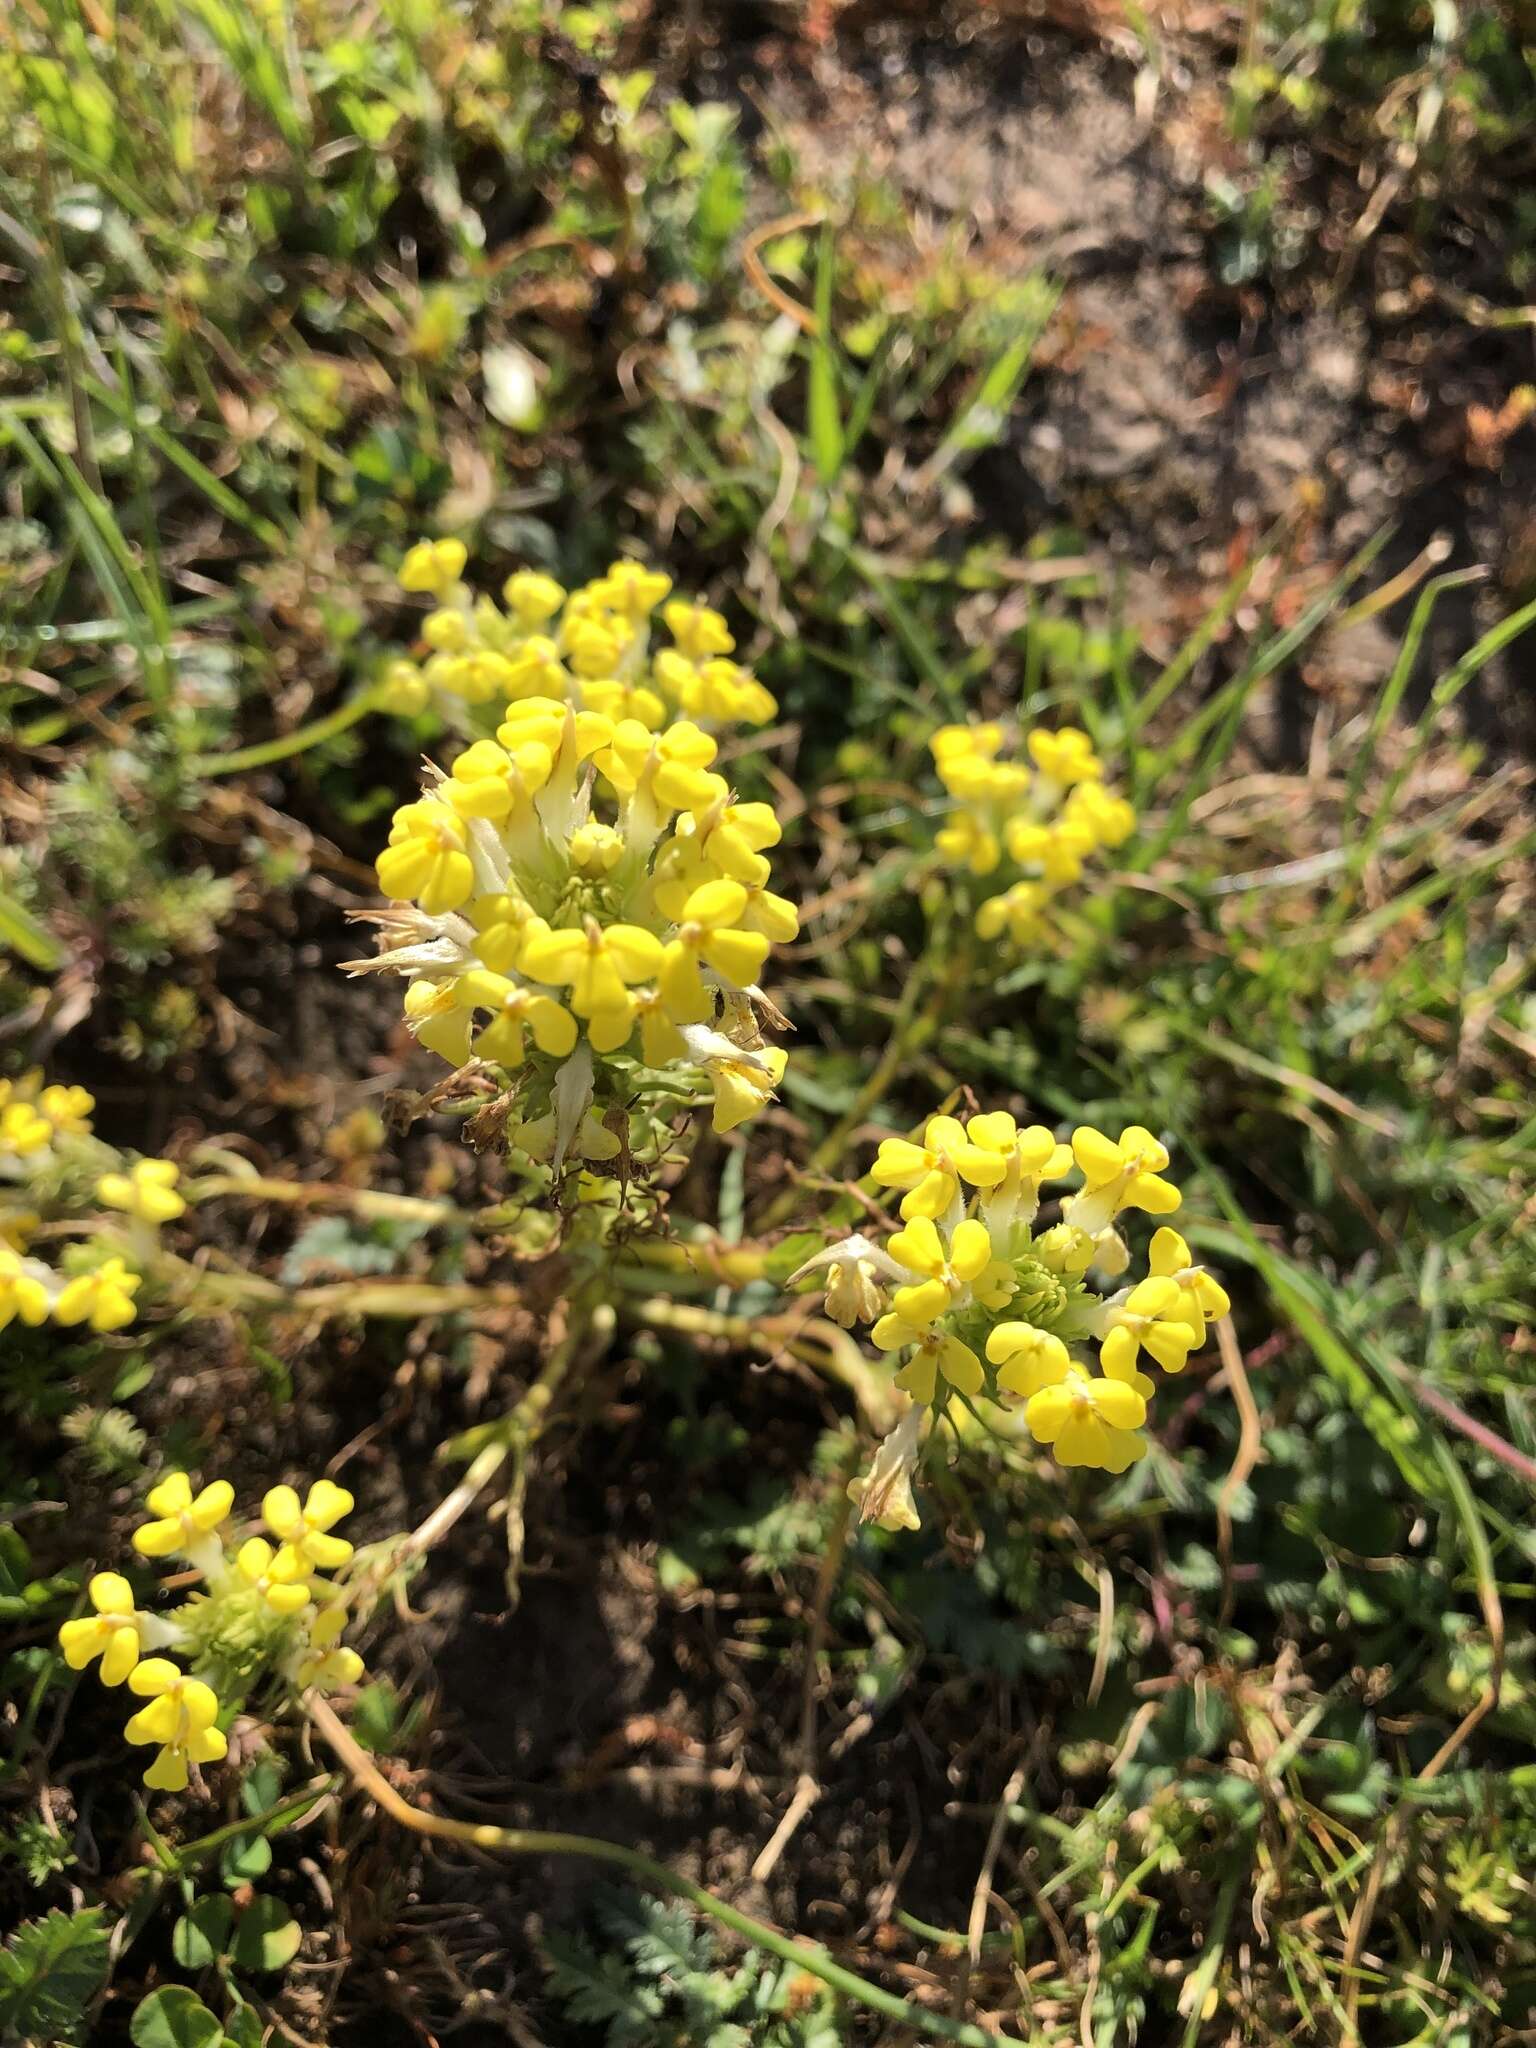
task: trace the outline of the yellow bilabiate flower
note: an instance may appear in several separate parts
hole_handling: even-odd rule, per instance
[[[363,1660],[354,1649],[336,1644],[348,1618],[345,1606],[333,1605],[318,1611],[309,1627],[309,1650],[298,1664],[295,1674],[297,1684],[302,1688],[314,1687],[323,1691],[356,1683],[364,1673]]]
[[[103,1175],[97,1183],[98,1198],[108,1207],[126,1212],[136,1220],[158,1225],[177,1219],[186,1212],[187,1202],[176,1190],[181,1171],[172,1161],[148,1157],[137,1161],[127,1173],[116,1172]]]
[[[335,1523],[351,1512],[355,1502],[350,1492],[323,1478],[312,1485],[303,1504],[293,1488],[282,1484],[269,1490],[263,1498],[262,1515],[269,1530],[279,1539],[280,1547],[270,1567],[273,1577],[282,1581],[306,1577],[314,1570],[333,1570],[346,1562],[352,1555],[354,1545],[329,1533]]]
[[[662,617],[680,652],[690,661],[698,662],[713,656],[729,655],[734,651],[735,641],[723,616],[710,607],[675,597],[664,606]]]
[[[92,1131],[91,1117],[96,1105],[94,1097],[82,1086],[53,1084],[43,1089],[38,1101],[38,1109],[59,1135],[88,1136]]]
[[[1031,759],[1042,774],[1054,782],[1066,786],[1103,778],[1103,767],[1087,734],[1078,728],[1066,727],[1054,732],[1040,728],[1031,731],[1026,742]]]
[[[442,596],[457,584],[466,565],[467,551],[462,543],[452,538],[434,542],[423,540],[409,550],[401,563],[398,576],[401,587],[409,592]]]
[[[566,600],[566,591],[556,580],[542,573],[525,569],[515,572],[503,584],[503,595],[520,626],[529,631],[536,629],[557,614]]]
[[[427,799],[401,807],[393,819],[389,844],[374,863],[382,893],[398,900],[415,900],[426,913],[434,915],[457,909],[473,893],[475,871],[467,852],[467,827],[446,803]]]
[[[897,1349],[910,1342],[967,1294],[973,1283],[979,1282],[993,1262],[990,1235],[981,1223],[968,1219],[956,1225],[948,1252],[932,1219],[918,1216],[887,1241],[886,1251],[901,1267],[920,1276],[917,1282],[896,1287],[892,1296],[892,1312],[877,1323],[872,1335],[881,1349]]]
[[[235,1560],[237,1574],[275,1612],[284,1616],[294,1615],[310,1603],[310,1589],[307,1579],[280,1579],[274,1576],[273,1567],[277,1553],[264,1538],[253,1536],[241,1545]]]
[[[1136,1375],[1139,1352],[1144,1348],[1166,1372],[1182,1372],[1198,1339],[1195,1330],[1185,1318],[1183,1298],[1178,1284],[1171,1278],[1149,1277],[1130,1290],[1124,1302],[1111,1309],[1111,1327],[1101,1342],[1101,1363],[1105,1374],[1130,1381]]]
[[[142,1650],[139,1620],[128,1580],[113,1571],[94,1574],[87,1584],[87,1595],[95,1614],[66,1621],[59,1629],[58,1639],[69,1669],[84,1670],[94,1658],[101,1658],[99,1677],[109,1688],[123,1683],[139,1661]]]
[[[183,1471],[171,1472],[148,1493],[147,1505],[153,1520],[134,1530],[132,1545],[142,1555],[155,1558],[187,1553],[200,1547],[228,1516],[234,1503],[234,1488],[225,1480],[214,1481],[194,1495],[189,1477]]]
[[[472,1040],[473,1054],[511,1069],[523,1064],[526,1037],[530,1032],[538,1049],[558,1059],[570,1055],[579,1035],[574,1017],[552,997],[480,968],[465,973],[453,986],[454,1002],[465,1009],[490,1011],[492,1020],[478,1031]]]
[[[1146,1441],[1136,1433],[1146,1417],[1146,1400],[1134,1386],[1115,1378],[1092,1378],[1074,1364],[1056,1381],[1042,1387],[1028,1399],[1024,1412],[1025,1422],[1035,1440],[1051,1448],[1058,1462],[1064,1466],[1090,1466],[1116,1473],[1122,1472],[1146,1454]]]
[[[135,1316],[134,1296],[141,1284],[141,1276],[131,1271],[122,1258],[112,1257],[92,1271],[68,1280],[52,1302],[53,1321],[66,1327],[86,1323],[96,1334],[105,1334],[127,1325]]]
[[[663,947],[657,936],[637,925],[625,924],[601,925],[589,918],[583,930],[555,929],[536,934],[526,941],[519,960],[520,970],[531,979],[571,989],[570,1009],[587,1023],[589,1039],[597,1052],[612,1052],[625,1043],[632,1032],[637,1005],[629,986],[653,976],[662,965]]]
[[[0,1332],[18,1317],[24,1325],[35,1327],[47,1320],[50,1302],[48,1288],[11,1245],[0,1244]]]
[[[0,1110],[0,1154],[9,1153],[24,1159],[34,1156],[50,1147],[54,1134],[54,1126],[29,1102],[20,1101],[7,1104]]]
[[[1073,1167],[1073,1152],[1042,1124],[1020,1128],[1009,1112],[992,1112],[971,1116],[965,1128],[971,1142],[985,1152],[994,1153],[1005,1163],[1003,1177],[982,1192],[982,1212],[994,1228],[1017,1222],[1031,1223],[1038,1210],[1042,1182],[1063,1177]]]
[[[1199,1349],[1205,1341],[1207,1318],[1218,1319],[1230,1313],[1231,1301],[1226,1291],[1205,1268],[1193,1263],[1189,1245],[1181,1235],[1170,1227],[1162,1226],[1153,1235],[1148,1252],[1151,1277],[1171,1280],[1180,1292],[1178,1313],[1194,1332],[1194,1349]]]
[[[920,1145],[904,1139],[888,1139],[882,1142],[870,1173],[879,1185],[907,1189],[899,1209],[903,1219],[942,1217],[958,1197],[962,1181],[979,1188],[994,1188],[1004,1179],[1009,1165],[998,1153],[974,1143],[958,1119],[944,1114],[930,1118]]]
[[[753,986],[770,949],[767,937],[740,929],[738,923],[747,906],[747,892],[740,883],[724,878],[707,882],[692,892],[683,906],[675,935],[666,944],[661,958],[659,987],[664,1007],[674,1023],[702,1023],[711,1013],[714,1002],[700,975],[700,962],[712,968],[725,982],[740,989]]]
[[[1169,1162],[1169,1152],[1153,1134],[1141,1126],[1126,1126],[1117,1142],[1092,1127],[1083,1126],[1074,1131],[1071,1143],[1074,1157],[1085,1178],[1085,1187],[1063,1204],[1064,1219],[1092,1236],[1107,1228],[1125,1208],[1134,1208],[1158,1215],[1171,1213],[1181,1205],[1180,1191],[1160,1175]]]
[[[143,1783],[155,1789],[177,1792],[185,1789],[189,1781],[189,1765],[221,1760],[228,1750],[225,1736],[214,1725],[220,1706],[213,1689],[202,1681],[188,1677],[166,1658],[150,1658],[139,1663],[127,1677],[130,1690],[150,1701],[127,1722],[124,1735],[131,1744],[160,1744],[157,1755],[143,1775]]]
[[[914,1354],[895,1375],[895,1384],[925,1407],[934,1401],[940,1382],[964,1395],[973,1396],[980,1392],[985,1380],[980,1360],[969,1346],[936,1325],[916,1336]]]
[[[712,1129],[718,1134],[728,1133],[758,1114],[771,1098],[781,1082],[787,1063],[787,1054],[783,1048],[766,1046],[754,1049],[734,1047],[730,1054],[708,1054],[699,1061],[713,1087]]]
[[[1000,1391],[1028,1400],[1044,1387],[1064,1382],[1072,1360],[1063,1340],[1022,1320],[997,1324],[987,1336],[986,1357],[998,1367],[997,1382]]]

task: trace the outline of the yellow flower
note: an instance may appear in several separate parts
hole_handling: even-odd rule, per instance
[[[319,1610],[309,1626],[309,1651],[300,1661],[294,1674],[300,1688],[316,1687],[327,1691],[343,1685],[355,1684],[364,1673],[363,1661],[356,1651],[336,1643],[349,1617],[344,1606],[337,1604]]]
[[[1134,1380],[1140,1349],[1144,1349],[1169,1373],[1183,1371],[1198,1335],[1185,1316],[1182,1291],[1171,1277],[1148,1277],[1131,1289],[1124,1302],[1110,1308],[1111,1327],[1101,1342],[1101,1361],[1104,1372],[1117,1379]]]
[[[590,821],[575,828],[568,843],[572,869],[588,876],[600,876],[612,873],[622,859],[624,851],[623,838],[613,827],[598,821]]]
[[[1085,861],[1097,844],[1092,828],[1084,821],[1063,818],[1044,822],[1022,819],[1009,820],[1004,836],[1010,856],[1017,865],[1025,867],[1038,866],[1048,882],[1060,886],[1081,878]]]
[[[272,1574],[276,1553],[271,1545],[262,1538],[253,1536],[242,1545],[235,1558],[238,1576],[277,1613],[286,1616],[297,1613],[310,1602],[309,1583],[304,1579],[278,1579]]]
[[[394,815],[388,847],[377,857],[376,870],[382,893],[396,900],[414,900],[431,916],[458,909],[474,891],[474,868],[467,852],[466,826],[446,803],[425,799],[401,807]]]
[[[998,835],[986,821],[971,811],[961,811],[953,814],[935,836],[935,847],[942,857],[953,866],[964,866],[977,877],[992,873],[1000,863],[1002,850]]]
[[[723,878],[710,881],[692,892],[685,903],[674,936],[667,942],[661,959],[659,988],[667,1012],[678,1024],[704,1022],[714,1006],[700,974],[700,961],[712,968],[725,982],[740,988],[753,986],[769,951],[768,937],[738,929],[738,921],[747,906],[747,893],[740,883]]]
[[[97,1185],[98,1198],[108,1207],[126,1212],[137,1220],[155,1225],[175,1220],[186,1212],[187,1202],[177,1191],[179,1168],[168,1159],[140,1159],[127,1173],[111,1173],[101,1177]]]
[[[727,799],[730,791],[721,776],[708,772],[718,750],[715,740],[689,721],[679,721],[655,735],[637,721],[623,719],[614,727],[610,743],[596,755],[598,770],[619,794],[650,798],[652,804],[667,813],[680,810],[698,814]]]
[[[731,1046],[729,1052],[710,1052],[699,1060],[713,1087],[712,1129],[717,1133],[727,1133],[761,1112],[781,1082],[788,1060],[784,1048],[766,1046],[753,1050]],[[720,1037],[721,1045],[730,1043]]]
[[[934,1221],[919,1215],[888,1240],[885,1251],[906,1271],[920,1275],[918,1282],[897,1287],[892,1296],[892,1312],[875,1325],[873,1339],[881,1349],[900,1349],[963,1298],[992,1264],[991,1240],[985,1226],[974,1220],[962,1220],[955,1229],[947,1252]]]
[[[91,1133],[91,1115],[96,1105],[94,1097],[83,1087],[54,1084],[44,1087],[37,1107],[59,1135],[86,1136]]]
[[[1043,1388],[1066,1381],[1071,1363],[1067,1347],[1060,1338],[1021,1320],[997,1324],[986,1339],[986,1358],[998,1367],[997,1384],[1000,1391],[1027,1400]]]
[[[563,928],[535,934],[524,943],[519,969],[531,979],[572,989],[570,1008],[587,1023],[589,1040],[597,1052],[611,1052],[623,1045],[631,1034],[638,1004],[628,985],[654,976],[662,964],[662,942],[645,928],[624,923],[603,927],[589,918],[583,930]]]
[[[592,597],[631,622],[637,623],[648,616],[669,595],[673,581],[665,572],[649,569],[643,563],[622,559],[612,563],[606,575],[590,588]]]
[[[1097,844],[1116,849],[1134,832],[1136,821],[1135,811],[1129,802],[1110,793],[1099,782],[1083,782],[1072,790],[1061,814],[1065,823],[1086,826]]]
[[[169,1474],[148,1493],[147,1505],[153,1520],[136,1529],[131,1542],[140,1555],[159,1558],[198,1549],[230,1514],[234,1499],[233,1487],[225,1480],[215,1481],[194,1495],[189,1477],[180,1470]]]
[[[470,1057],[471,1018],[456,999],[454,985],[421,980],[410,984],[405,993],[403,1008],[408,1027],[419,1042],[455,1066],[462,1066]]]
[[[64,1622],[57,1636],[69,1669],[81,1671],[99,1656],[101,1682],[111,1688],[125,1681],[141,1657],[139,1620],[128,1581],[118,1573],[96,1573],[87,1584],[87,1596],[96,1613]]]
[[[387,664],[376,684],[377,700],[381,709],[400,716],[414,716],[427,708],[430,701],[430,690],[426,677],[415,663],[400,657]]]
[[[294,1488],[282,1484],[269,1490],[263,1498],[262,1516],[269,1530],[279,1539],[280,1547],[271,1564],[272,1575],[281,1581],[306,1577],[312,1570],[333,1570],[349,1560],[354,1549],[350,1541],[328,1534],[334,1524],[351,1512],[355,1501],[349,1491],[324,1478],[313,1483],[302,1506]]]
[[[555,1058],[566,1058],[574,1048],[578,1034],[574,1018],[557,1000],[485,970],[475,969],[460,977],[454,988],[454,1001],[467,1009],[490,1011],[492,1021],[479,1030],[472,1043],[475,1055],[511,1069],[523,1064],[526,1033],[531,1033],[539,1050]]]
[[[764,850],[780,843],[783,828],[771,806],[762,802],[726,802],[700,817],[694,838],[700,857],[719,873],[750,888],[760,888],[768,881],[771,870]]]
[[[1136,1208],[1159,1216],[1178,1209],[1182,1199],[1178,1189],[1160,1175],[1169,1162],[1168,1150],[1149,1131],[1139,1126],[1126,1127],[1117,1142],[1091,1127],[1083,1126],[1073,1132],[1072,1151],[1085,1179],[1085,1187],[1063,1204],[1064,1219],[1092,1236],[1107,1228],[1124,1208]]]
[[[565,589],[551,577],[535,571],[524,569],[513,573],[503,584],[503,597],[519,623],[525,630],[532,631],[558,613],[566,598]]]
[[[914,1403],[878,1447],[869,1472],[849,1482],[846,1495],[859,1510],[859,1519],[889,1530],[920,1528],[920,1522],[912,1492],[912,1477],[920,1456],[920,1439],[926,1412],[924,1406]]]
[[[999,1154],[974,1143],[956,1117],[939,1115],[929,1119],[921,1145],[902,1139],[883,1140],[870,1173],[879,1185],[907,1189],[899,1210],[904,1219],[941,1217],[958,1198],[962,1180],[977,1188],[991,1189],[1003,1181],[1009,1166]]]
[[[996,1231],[1017,1222],[1031,1223],[1038,1209],[1041,1182],[1059,1178],[1071,1170],[1074,1154],[1046,1127],[1038,1124],[1020,1128],[1008,1112],[991,1112],[970,1117],[965,1128],[970,1141],[984,1151],[996,1154],[1004,1163],[1003,1177],[984,1191],[982,1207],[990,1226]]]
[[[409,550],[401,563],[398,578],[402,588],[409,592],[442,596],[459,581],[467,560],[467,551],[462,543],[452,538],[433,542],[423,540]]]
[[[535,794],[549,781],[555,761],[551,749],[540,741],[531,739],[518,744],[513,752],[492,740],[476,741],[456,759],[450,778],[442,785],[442,798],[462,818],[482,818],[498,822],[527,811]]]
[[[32,1157],[48,1148],[54,1136],[54,1127],[30,1102],[15,1101],[0,1108],[0,1153],[11,1153],[21,1158]]]
[[[1135,1387],[1118,1379],[1090,1377],[1077,1365],[1071,1365],[1061,1379],[1040,1388],[1026,1401],[1024,1420],[1036,1441],[1052,1448],[1059,1463],[1065,1466],[1091,1466],[1119,1474],[1146,1454],[1146,1442],[1136,1433],[1146,1416],[1146,1401]]]
[[[94,1333],[104,1334],[123,1327],[134,1319],[134,1297],[141,1283],[141,1276],[130,1271],[122,1259],[114,1256],[89,1273],[82,1274],[66,1282],[52,1304],[53,1320],[67,1327],[87,1322]]]
[[[690,661],[699,662],[712,656],[728,655],[734,651],[735,641],[723,616],[712,608],[680,598],[675,598],[665,605],[662,617],[680,652]]]
[[[549,927],[520,896],[510,891],[477,898],[465,908],[465,914],[475,929],[474,952],[486,967],[499,974],[507,974],[519,965],[521,953],[527,938],[535,932],[547,932]]]
[[[1182,1236],[1170,1227],[1162,1226],[1153,1235],[1149,1251],[1150,1276],[1173,1281],[1179,1292],[1179,1306],[1177,1312],[1196,1334],[1193,1349],[1199,1349],[1205,1341],[1207,1318],[1218,1319],[1230,1313],[1231,1303],[1228,1293],[1206,1269],[1193,1263],[1190,1248]]]
[[[976,912],[975,928],[979,937],[988,942],[1001,938],[1006,932],[1014,944],[1022,947],[1037,943],[1048,934],[1049,927],[1045,913],[1051,894],[1043,883],[1025,880],[1014,884],[1006,891],[983,902]]]
[[[226,1756],[227,1738],[214,1725],[220,1706],[213,1689],[202,1681],[186,1676],[168,1659],[151,1658],[139,1663],[127,1677],[130,1690],[150,1701],[130,1718],[123,1733],[131,1744],[160,1744],[157,1756],[145,1772],[143,1782],[154,1789],[184,1791],[189,1781],[189,1764],[216,1761]]]
[[[1064,787],[1103,777],[1103,768],[1086,733],[1077,728],[1065,727],[1056,732],[1040,729],[1031,730],[1027,739],[1028,753],[1041,774]]]
[[[970,1347],[936,1325],[916,1335],[914,1354],[895,1376],[895,1384],[924,1407],[934,1401],[940,1382],[967,1396],[973,1396],[982,1390],[984,1376],[980,1360]]]
[[[48,1318],[49,1296],[46,1285],[10,1245],[0,1244],[0,1331],[16,1319],[31,1327],[39,1326]]]
[[[559,701],[568,697],[569,681],[555,642],[544,635],[534,634],[508,656],[501,676],[503,693],[512,702],[536,697]]]

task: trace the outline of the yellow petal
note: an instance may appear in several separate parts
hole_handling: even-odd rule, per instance
[[[189,1477],[183,1472],[178,1471],[167,1475],[148,1494],[146,1504],[151,1515],[157,1517],[170,1517],[182,1513],[190,1506],[193,1497]]]
[[[960,1222],[953,1233],[950,1256],[950,1263],[957,1277],[968,1283],[978,1278],[991,1261],[991,1243],[988,1231],[982,1223],[970,1219]]]

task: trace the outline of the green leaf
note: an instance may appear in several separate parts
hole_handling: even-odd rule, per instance
[[[47,973],[55,972],[64,963],[64,949],[48,930],[25,908],[8,896],[0,895],[0,945],[8,948],[37,970]]]
[[[240,1916],[231,1953],[237,1967],[248,1970],[277,1971],[286,1967],[301,1946],[303,1936],[300,1925],[275,1898],[259,1893]]]
[[[837,387],[837,363],[831,336],[834,256],[831,229],[824,225],[820,236],[815,291],[816,332],[812,340],[807,401],[807,423],[814,465],[823,484],[829,486],[836,481],[842,467],[845,451]]]
[[[98,1907],[72,1914],[57,1910],[18,1929],[0,1954],[0,2034],[28,2041],[68,2044],[82,2040],[87,2011],[105,1983],[109,1968],[108,1939]]]
[[[156,1990],[139,2005],[130,2023],[130,2036],[135,2048],[217,2048],[223,2037],[222,2025],[193,1992],[185,1987],[172,1985]]]
[[[222,1881],[232,1889],[246,1883],[253,1882],[266,1874],[272,1863],[272,1850],[270,1842],[263,1834],[239,1835],[226,1844],[220,1854],[220,1873]]]
[[[195,1970],[207,1967],[227,1949],[234,1918],[234,1904],[227,1895],[215,1894],[198,1900],[189,1913],[178,1919],[173,1930],[172,1947],[176,1961],[184,1968]]]

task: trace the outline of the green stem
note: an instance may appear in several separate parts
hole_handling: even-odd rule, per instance
[[[812,1975],[843,1996],[931,2038],[960,2043],[963,2048],[997,2048],[998,2036],[973,2025],[925,2010],[838,1964],[821,1945],[795,1939],[734,1907],[642,1853],[596,1837],[465,1822],[415,1808],[388,1783],[321,1697],[307,1694],[303,1708],[352,1775],[387,1813],[415,1832],[514,1855],[575,1856],[621,1868],[649,1889],[684,1900],[757,1948]]]
[[[231,752],[192,757],[188,765],[190,773],[207,779],[257,769],[294,757],[341,734],[377,708],[376,692],[367,688],[322,717],[287,734]]]

